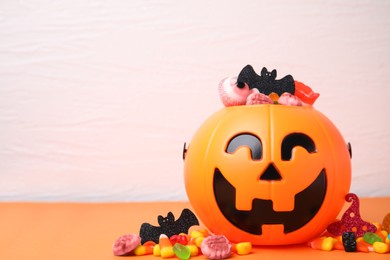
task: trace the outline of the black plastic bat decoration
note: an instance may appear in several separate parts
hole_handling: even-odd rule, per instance
[[[278,94],[279,96],[285,92],[289,93],[294,94],[295,90],[295,83],[293,77],[290,75],[288,75],[279,80],[276,80],[277,72],[275,69],[270,72],[264,67],[261,71],[261,76],[256,73],[251,65],[246,65],[241,71],[238,76],[237,81],[237,86],[242,89],[245,85],[245,83],[248,85],[249,89],[258,88],[259,92],[268,95],[273,92]]]
[[[141,225],[140,232],[141,242],[142,244],[148,241],[153,241],[158,244],[159,238],[161,234],[165,234],[169,237],[182,233],[187,233],[190,227],[195,225],[199,225],[199,222],[194,213],[190,209],[185,208],[182,212],[179,218],[175,222],[175,218],[172,212],[169,212],[165,218],[160,215],[158,217],[158,222],[159,226],[154,226],[148,223],[144,223]]]

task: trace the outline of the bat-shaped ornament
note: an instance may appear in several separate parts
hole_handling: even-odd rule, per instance
[[[148,241],[153,241],[158,244],[159,238],[161,234],[165,234],[169,237],[182,233],[187,233],[190,227],[196,225],[200,225],[198,220],[192,211],[186,208],[182,212],[179,218],[175,222],[175,218],[172,212],[169,212],[166,217],[159,215],[158,218],[158,222],[159,226],[154,226],[148,223],[144,223],[141,225],[140,232],[141,242],[142,244]]]

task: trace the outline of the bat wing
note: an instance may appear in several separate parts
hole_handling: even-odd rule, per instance
[[[259,79],[260,77],[255,71],[251,65],[247,65],[242,69],[237,78],[237,82],[240,83],[246,83],[249,87],[250,89],[254,88],[258,88],[259,83]]]
[[[287,93],[294,94],[295,92],[295,83],[293,77],[290,75],[288,75],[279,80],[275,80],[272,91],[278,94],[279,95],[283,94],[285,92],[289,92]]]
[[[153,241],[156,243],[160,242],[159,241],[159,237],[161,233],[161,227],[157,227],[152,225],[148,223],[144,223],[141,225],[140,232],[141,242],[142,244],[148,241]]]
[[[176,231],[177,233],[175,234],[184,233],[188,233],[188,231],[190,227],[195,225],[199,225],[199,222],[197,218],[193,212],[187,208],[185,208],[182,212],[179,218],[175,221]]]

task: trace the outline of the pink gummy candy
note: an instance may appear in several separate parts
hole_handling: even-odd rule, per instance
[[[113,245],[112,249],[115,256],[120,256],[125,255],[129,253],[135,249],[140,243],[141,242],[141,238],[139,235],[135,234],[127,234],[118,238]]]
[[[345,198],[347,202],[353,202],[350,206],[345,212],[342,217],[340,221],[337,221],[331,224],[327,228],[328,232],[335,236],[339,236],[346,232],[354,232],[356,237],[361,237],[367,232],[376,232],[377,228],[372,224],[361,219],[359,208],[359,201],[358,196],[352,193],[348,193]]]
[[[232,247],[229,241],[225,236],[221,235],[212,235],[207,237],[202,241],[201,246],[201,250],[203,255],[210,259],[221,259],[226,258],[230,256],[232,252]]]
[[[247,98],[246,105],[266,104],[272,104],[274,103],[272,99],[269,96],[262,93],[251,93]]]
[[[245,105],[247,101],[247,97],[252,93],[258,93],[258,89],[249,89],[249,87],[246,83],[243,88],[239,88],[237,85],[237,77],[227,77],[220,82],[219,87],[219,94],[222,102],[226,107],[233,106]]]
[[[278,103],[283,105],[298,106],[302,106],[302,102],[298,97],[287,92],[285,92],[279,97],[278,102]]]

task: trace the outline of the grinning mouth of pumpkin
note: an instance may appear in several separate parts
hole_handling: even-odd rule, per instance
[[[237,210],[235,207],[236,203],[236,189],[223,175],[217,167],[214,172],[214,176],[213,185],[215,198],[219,208],[226,219],[240,229],[252,234],[258,235],[262,235],[262,225],[283,224],[284,229],[284,233],[289,233],[299,229],[311,220],[317,213],[321,207],[325,197],[327,185],[326,179],[325,168],[321,171],[315,181],[304,190],[295,195],[294,208],[292,211],[273,211],[273,201],[255,198],[252,202],[252,209],[248,211]]]

